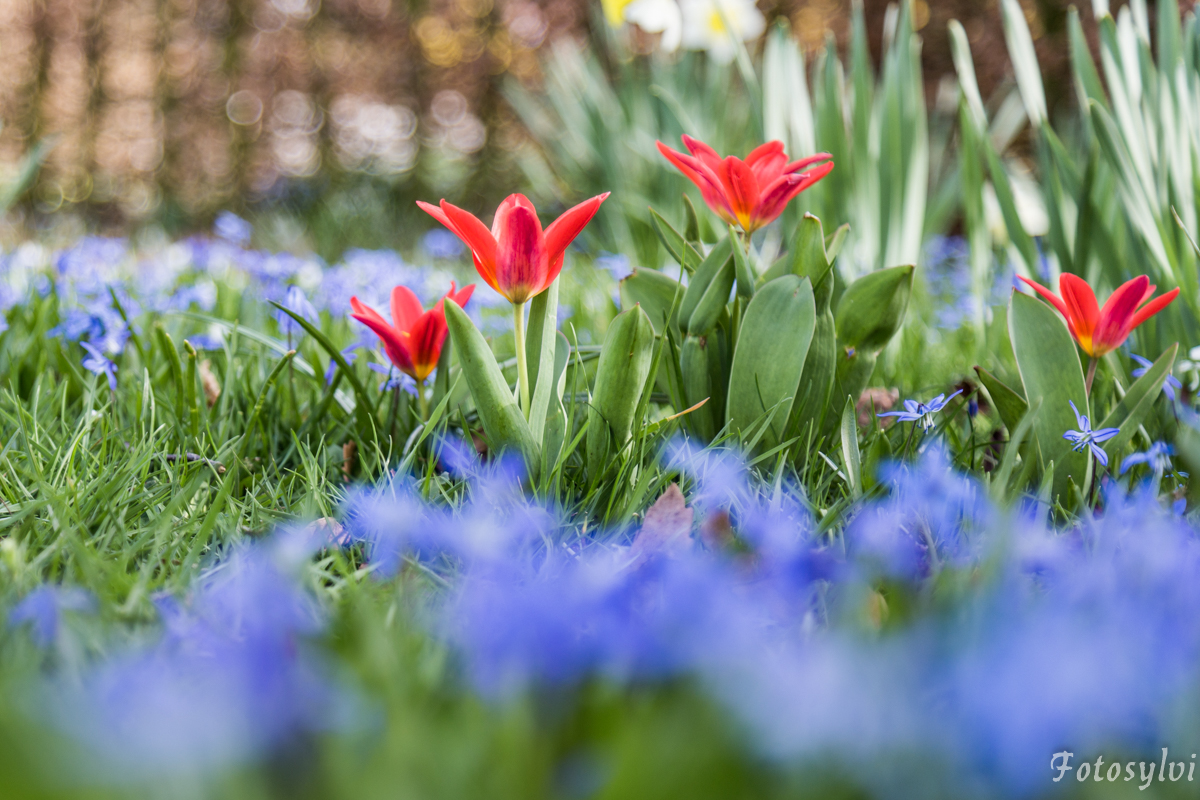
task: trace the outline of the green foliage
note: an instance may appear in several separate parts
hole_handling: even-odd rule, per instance
[[[452,302],[445,302],[446,322],[467,384],[470,389],[480,421],[488,438],[490,447],[496,451],[513,450],[520,453],[531,472],[536,470],[542,461],[531,430],[487,342],[462,309]]]
[[[594,477],[603,474],[611,456],[621,453],[630,437],[635,412],[647,383],[654,351],[654,331],[649,319],[640,306],[620,313],[610,326],[601,350],[594,391],[588,415],[587,448],[587,462]]]
[[[1015,292],[1010,301],[1008,323],[1015,357],[1028,403],[1040,403],[1041,410],[1033,425],[1043,470],[1054,464],[1054,478],[1051,501],[1059,500],[1066,507],[1068,483],[1073,479],[1076,486],[1084,487],[1090,472],[1090,454],[1072,452],[1070,443],[1062,437],[1064,432],[1078,429],[1078,424],[1068,402],[1073,402],[1080,413],[1094,419],[1090,411],[1083,372],[1075,344],[1062,320],[1051,307],[1040,300]]]
[[[754,424],[769,415],[770,422],[759,440],[761,446],[768,449],[782,443],[793,403],[801,384],[803,370],[815,327],[816,311],[810,282],[794,275],[785,275],[764,285],[747,305],[730,369],[726,419],[732,432],[749,432]]]

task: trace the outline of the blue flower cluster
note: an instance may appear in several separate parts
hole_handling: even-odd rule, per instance
[[[471,450],[445,443],[441,461],[467,483],[467,498],[456,508],[428,504],[401,481],[351,497],[339,535],[283,534],[214,563],[186,599],[159,599],[160,638],[113,658],[69,685],[47,685],[54,723],[104,755],[114,768],[163,769],[225,765],[263,754],[293,735],[352,724],[354,703],[307,640],[321,628],[322,615],[304,584],[302,567],[317,548],[361,547],[376,578],[388,578],[408,564],[450,588],[436,594],[427,625],[461,655],[473,685],[486,696],[503,697],[535,687],[568,687],[596,677],[621,682],[691,677],[741,722],[766,757],[841,764],[873,791],[930,781],[930,768],[951,786],[991,786],[1004,796],[1044,788],[1051,755],[1066,746],[1076,752],[1152,753],[1168,739],[1176,749],[1200,742],[1200,730],[1182,709],[1200,671],[1200,541],[1195,530],[1143,488],[1126,495],[1111,487],[1102,515],[1064,532],[1050,526],[1045,507],[995,508],[979,483],[954,471],[942,450],[930,447],[916,464],[895,464],[882,476],[891,491],[861,509],[840,534],[821,533],[800,490],[755,485],[742,461],[730,453],[673,445],[662,457],[681,477],[688,497],[671,489],[634,529],[585,534],[524,495],[515,463],[479,464]],[[11,617],[35,622],[40,641],[54,638],[60,609],[85,605],[38,596]]]
[[[338,319],[348,316],[353,295],[374,308],[389,308],[391,287],[404,284],[428,306],[447,291],[451,280],[460,278],[446,267],[417,266],[392,251],[349,250],[339,263],[328,265],[315,256],[250,249],[252,229],[247,221],[227,212],[217,217],[213,237],[194,237],[179,242],[134,244],[119,238],[85,237],[62,249],[54,250],[29,242],[0,257],[0,334],[7,328],[7,312],[34,294],[58,298],[60,321],[49,334],[90,345],[85,368],[115,383],[113,359],[122,353],[142,314],[193,311],[209,314],[216,309],[221,286],[260,302],[273,300],[314,322],[323,311]],[[468,312],[484,329],[502,331],[511,326],[510,315],[501,312],[484,317],[482,308],[508,309],[505,299],[479,281]],[[462,248],[440,236],[426,237],[423,248],[431,258],[443,260],[462,256]],[[188,338],[199,350],[223,348],[222,331],[215,329]],[[283,336],[296,340],[304,331],[289,315],[276,311],[273,315]],[[363,342],[375,341],[364,328]]]

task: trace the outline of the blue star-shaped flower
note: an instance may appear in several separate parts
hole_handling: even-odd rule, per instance
[[[1168,373],[1162,385],[1162,390],[1173,403],[1176,399],[1176,389],[1181,389],[1183,384],[1172,374]],[[1150,366],[1152,366],[1152,362],[1145,358],[1135,354],[1130,354],[1130,357],[1141,365],[1141,367],[1132,371],[1132,376],[1136,379],[1144,375]]]
[[[1138,464],[1146,464],[1156,473],[1160,475],[1172,468],[1171,459],[1175,452],[1171,444],[1159,441],[1152,444],[1148,450],[1142,453],[1136,453],[1124,459],[1120,471],[1122,475],[1129,469]]]
[[[904,400],[905,411],[884,412],[876,415],[879,417],[896,417],[903,422],[919,422],[924,430],[930,430],[934,425],[933,415],[942,410],[949,401],[962,392],[962,390],[958,390],[947,397],[944,393],[937,396],[926,403],[921,403],[911,400]]]
[[[115,392],[117,385],[116,373],[117,367],[104,353],[89,342],[79,342],[88,354],[82,361],[82,366],[90,372],[96,375],[106,375],[111,390]]]
[[[1063,438],[1073,442],[1072,451],[1081,452],[1085,448],[1089,448],[1098,461],[1105,467],[1108,463],[1108,455],[1098,444],[1113,438],[1119,433],[1119,428],[1106,428],[1093,431],[1088,417],[1079,413],[1073,401],[1068,401],[1077,419],[1079,430],[1069,430],[1063,434]]]

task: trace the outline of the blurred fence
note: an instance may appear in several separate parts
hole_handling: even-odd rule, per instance
[[[39,140],[54,143],[28,203],[41,213],[81,205],[109,222],[122,223],[163,216],[184,220],[209,219],[214,210],[269,200],[308,178],[364,177],[436,193],[495,195],[505,158],[522,140],[522,131],[500,97],[499,83],[512,77],[536,88],[539,80],[539,48],[559,35],[586,37],[596,11],[586,0],[436,0],[427,3],[393,0],[0,0],[0,164],[13,164]],[[930,100],[940,77],[952,71],[945,25],[953,18],[962,19],[980,63],[979,80],[985,93],[1004,80],[1009,68],[995,0],[917,0],[913,13],[926,45],[922,55]],[[1028,0],[1024,5],[1051,88],[1068,89],[1063,0]],[[787,0],[769,11],[787,15],[810,53],[830,29],[844,37],[849,0]],[[865,2],[875,52],[886,1]]]

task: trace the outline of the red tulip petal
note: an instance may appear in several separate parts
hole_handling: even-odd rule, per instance
[[[1060,293],[1069,313],[1077,338],[1084,338],[1091,341],[1100,318],[1100,314],[1093,289],[1082,278],[1070,273],[1061,273],[1060,278]]]
[[[495,279],[489,279],[489,274],[494,276],[496,259],[496,239],[483,223],[472,214],[447,202],[442,199],[440,207],[449,223],[448,227],[470,248],[474,256],[476,265],[482,277],[490,283]]]
[[[352,300],[352,307],[356,307],[355,313],[350,316],[371,328],[382,341],[386,353],[394,365],[403,371],[411,373],[412,367],[411,356],[404,342],[404,338],[393,328],[387,324],[377,312]],[[369,313],[359,313],[360,308]]]
[[[498,241],[496,278],[502,292],[512,303],[521,303],[528,299],[545,280],[549,266],[543,233],[536,214],[523,205],[514,205],[505,214]]]
[[[399,331],[408,331],[425,310],[414,293],[406,286],[395,286],[392,292],[391,299],[391,311],[395,328]]]
[[[783,175],[762,190],[760,200],[754,214],[752,224],[754,228],[762,227],[770,223],[782,213],[788,202],[795,196],[803,178],[797,175]]]
[[[690,180],[696,185],[708,207],[732,225],[737,223],[733,214],[723,185],[715,173],[707,166],[696,158],[677,152],[657,141],[658,150]]]
[[[545,229],[545,244],[548,258],[552,261],[559,257],[590,221],[609,194],[605,193],[583,202],[565,212]]]
[[[774,141],[763,145],[755,149],[745,160],[747,165],[751,167],[761,187],[772,183],[782,175],[787,161],[782,142]]]
[[[723,163],[721,175],[732,210],[744,229],[749,229],[750,222],[759,200],[759,185],[752,169],[741,160],[733,156],[728,156]]]
[[[703,142],[685,134],[681,138],[685,146],[692,155],[714,172],[718,172],[722,159],[719,154],[710,146]]]
[[[415,323],[409,335],[407,343],[412,354],[412,368],[411,376],[418,381],[423,381],[437,365],[447,333],[447,327],[443,316],[430,311],[423,314]]]
[[[784,144],[780,141],[774,140],[756,147],[745,159],[746,164],[753,168],[760,160],[772,158],[775,156],[784,154]]]
[[[515,209],[520,208],[530,213],[535,221],[538,231],[542,230],[535,206],[527,197],[519,193],[514,193],[505,198],[498,208],[493,220],[492,231],[493,237],[498,241],[508,215]]]
[[[795,191],[793,195],[798,194],[818,182],[831,172],[834,168],[834,162],[830,161],[806,172],[801,174],[802,180],[800,185]]]
[[[352,297],[351,302],[352,316],[370,318],[376,324],[390,329],[392,326],[376,311],[372,308],[362,303],[356,297]]]
[[[785,166],[784,171],[789,172],[796,172],[803,171],[817,162],[831,160],[833,156],[829,153],[821,152],[788,164]]]
[[[1093,355],[1100,356],[1120,346],[1124,341],[1131,329],[1131,321],[1145,293],[1145,289],[1149,282],[1146,276],[1142,275],[1123,284],[1114,291],[1100,312],[1100,317],[1093,334]]]
[[[1071,317],[1066,306],[1062,300],[1048,289],[1033,281],[1023,276],[1017,277],[1033,289],[1047,301],[1070,323]]]
[[[421,201],[416,201],[416,204],[442,224],[453,231],[455,230],[455,227],[440,207]]]
[[[1180,292],[1180,288],[1175,288],[1163,295],[1149,302],[1136,311],[1131,320],[1130,331],[1139,326],[1171,303]]]
[[[475,284],[470,284],[465,286],[456,293],[454,290],[454,283],[451,281],[451,291],[446,295],[463,309],[475,291]]]

